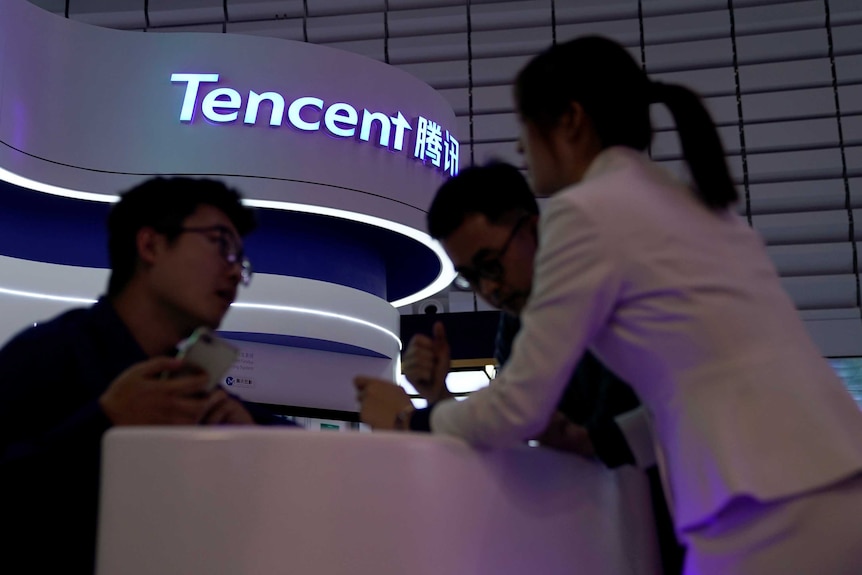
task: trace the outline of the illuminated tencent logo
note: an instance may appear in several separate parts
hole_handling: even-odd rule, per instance
[[[296,129],[307,132],[319,131],[322,125],[331,135],[343,138],[356,137],[358,127],[358,140],[365,142],[370,142],[372,128],[376,122],[379,129],[378,143],[381,147],[400,152],[404,147],[406,132],[415,129],[400,111],[395,116],[363,109],[360,120],[359,114],[355,108],[347,103],[339,102],[326,105],[323,99],[307,96],[298,98],[287,105],[283,96],[275,92],[249,92],[245,102],[239,92],[231,88],[217,87],[207,92],[201,101],[200,107],[205,118],[214,123],[227,123],[236,122],[244,105],[243,123],[253,125],[257,123],[260,104],[266,100],[272,108],[269,117],[269,126],[282,126],[287,108],[287,121]],[[420,116],[416,122],[412,157],[455,176],[458,172],[459,142],[437,123]],[[187,83],[179,119],[185,123],[191,123],[201,90],[201,84],[218,82],[220,74],[192,74],[176,73],[171,76],[172,83]]]

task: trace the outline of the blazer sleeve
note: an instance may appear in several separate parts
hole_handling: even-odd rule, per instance
[[[447,401],[438,404],[431,415],[431,427],[434,432],[460,437],[473,444],[487,446],[508,446],[534,437],[542,432],[562,395],[572,372],[590,340],[601,330],[612,313],[621,291],[621,270],[615,248],[591,214],[571,198],[574,194],[564,192],[551,200],[542,218],[532,294],[522,315],[522,328],[514,341],[512,355],[505,369],[494,383],[461,402]]]

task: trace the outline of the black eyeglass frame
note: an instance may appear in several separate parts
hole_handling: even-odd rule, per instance
[[[483,257],[479,259],[474,258],[471,267],[457,267],[455,271],[472,286],[477,287],[482,279],[494,282],[500,282],[505,276],[505,268],[501,262],[524,223],[537,214],[528,213],[524,213],[516,221],[505,242],[494,254],[489,257]]]
[[[206,235],[216,233],[217,235],[211,237],[215,240],[218,245],[220,254],[225,261],[232,265],[239,263],[241,268],[241,282],[244,287],[249,285],[254,272],[249,258],[245,255],[242,247],[233,232],[228,227],[218,224],[213,226],[193,227],[182,227],[172,228],[170,231],[178,235],[182,233],[200,233]]]

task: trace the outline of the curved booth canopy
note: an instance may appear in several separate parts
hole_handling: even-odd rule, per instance
[[[259,228],[245,241],[256,275],[249,289],[243,289],[222,327],[235,340],[384,358],[393,371],[399,350],[397,307],[418,301],[446,287],[455,273],[442,248],[425,233],[425,212],[437,187],[458,170],[460,151],[452,108],[435,90],[401,70],[358,55],[308,43],[233,34],[147,34],[101,28],[58,17],[23,0],[0,2],[0,253],[6,272],[0,280],[0,300],[9,326],[1,339],[72,304],[91,301],[104,290],[108,267],[104,220],[120,193],[155,175],[217,178],[238,189],[258,212]]]

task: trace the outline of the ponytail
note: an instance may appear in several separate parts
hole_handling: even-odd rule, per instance
[[[649,98],[651,103],[664,103],[670,111],[677,127],[684,157],[694,181],[695,192],[702,203],[713,209],[724,209],[738,200],[738,194],[733,182],[726,162],[724,150],[714,124],[709,114],[696,94],[683,86],[651,82],[649,86]]]
[[[591,120],[602,147],[625,146],[641,151],[647,150],[653,135],[648,106],[653,103],[664,103],[670,110],[678,128],[684,156],[694,180],[694,192],[702,203],[711,209],[723,209],[739,199],[726,163],[723,147],[711,118],[696,94],[681,86],[651,82],[626,49],[617,42],[597,36],[586,36],[553,46],[531,60],[519,73],[515,85],[515,97],[520,117],[545,130],[552,128],[575,101],[580,103]]]

